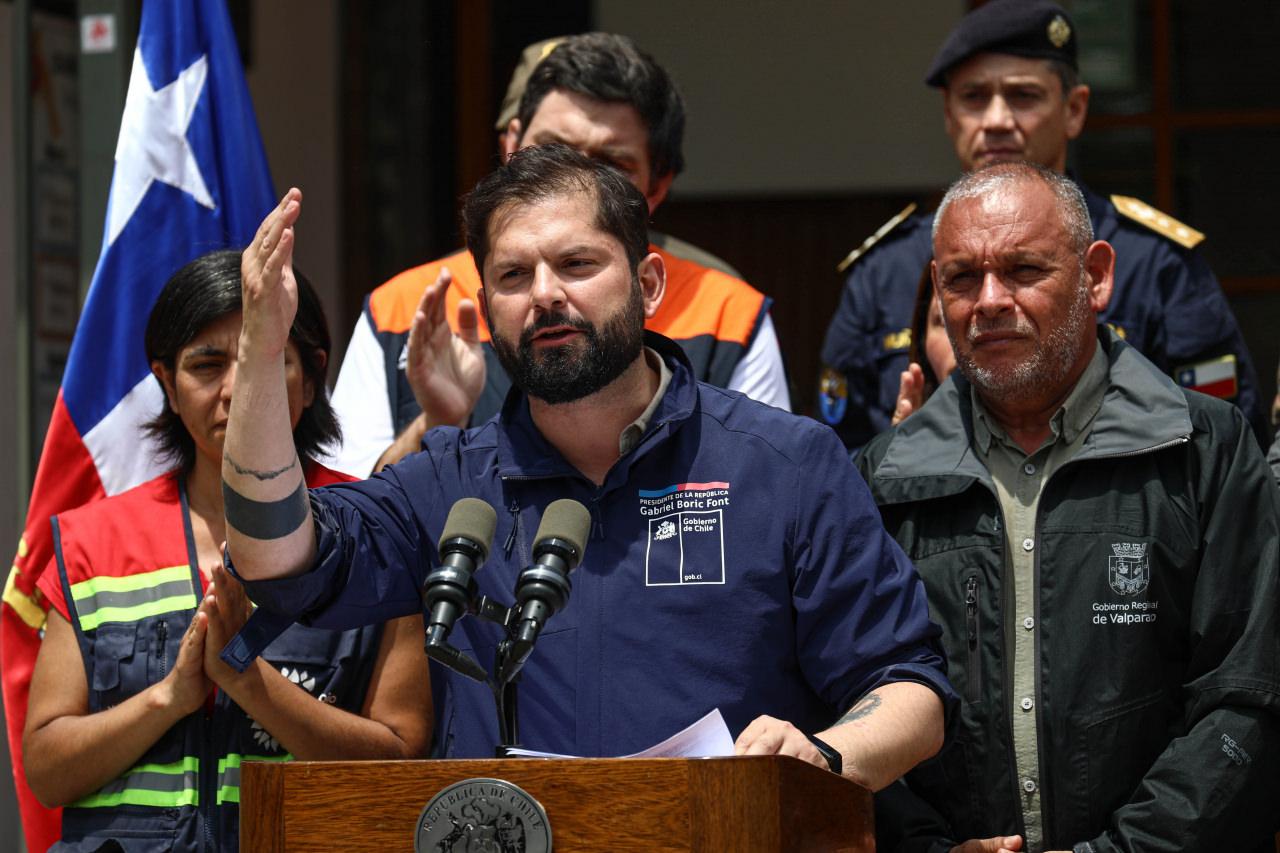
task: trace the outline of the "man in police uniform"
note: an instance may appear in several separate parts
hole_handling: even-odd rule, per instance
[[[963,170],[971,171],[995,162],[1024,160],[1065,172],[1068,142],[1080,134],[1086,118],[1090,90],[1077,77],[1077,32],[1063,8],[1046,0],[993,0],[962,18],[943,44],[928,73],[926,84],[942,89],[945,125]],[[1181,385],[1234,401],[1245,413],[1261,444],[1270,440],[1254,370],[1235,319],[1208,264],[1195,247],[1205,236],[1134,199],[1114,195],[1109,199],[1082,187],[1096,235],[1117,248],[1115,296],[1100,318]],[[890,425],[903,371],[907,368],[911,313],[917,285],[931,257],[930,232],[933,214],[915,213],[913,204],[846,257],[839,270],[848,273],[838,310],[825,335],[819,416],[837,429],[848,447],[857,448]]]

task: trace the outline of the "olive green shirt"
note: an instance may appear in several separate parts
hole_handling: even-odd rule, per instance
[[[1012,651],[1011,733],[1026,833],[1024,851],[1041,851],[1043,834],[1038,738],[1039,667],[1037,633],[1038,602],[1037,515],[1039,499],[1051,475],[1078,452],[1086,440],[1108,386],[1108,361],[1100,346],[1095,344],[1094,355],[1069,395],[1050,421],[1051,434],[1033,454],[1026,455],[982,404],[975,388],[972,392],[974,448],[994,481],[1005,525],[1005,571],[1006,605],[1012,603],[1012,609],[1003,609],[1006,650]]]

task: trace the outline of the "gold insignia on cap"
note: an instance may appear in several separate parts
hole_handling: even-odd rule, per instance
[[[1205,239],[1205,234],[1179,221],[1135,198],[1112,194],[1111,199],[1118,212],[1188,249],[1193,248]]]
[[[1047,36],[1049,40],[1055,48],[1062,48],[1069,40],[1071,36],[1071,27],[1062,15],[1055,15],[1047,28]]]
[[[837,273],[843,273],[859,258],[869,250],[881,239],[909,217],[916,209],[917,205],[913,202],[908,205],[848,254],[837,266]]]

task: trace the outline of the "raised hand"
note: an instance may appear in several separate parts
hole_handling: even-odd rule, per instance
[[[262,222],[253,241],[243,252],[241,265],[243,306],[242,342],[249,342],[258,353],[273,355],[284,352],[297,306],[297,286],[292,267],[292,259],[295,240],[294,226],[300,214],[302,196],[298,188],[291,188]]]
[[[924,401],[924,377],[922,367],[918,364],[913,362],[908,365],[908,369],[900,374],[900,387],[892,419],[892,425],[896,426],[920,408]]]
[[[485,383],[485,362],[478,335],[479,318],[475,304],[470,300],[462,300],[459,309],[457,334],[450,328],[446,315],[446,294],[452,280],[450,272],[444,268],[434,283],[425,289],[415,314],[409,337],[406,374],[416,400],[424,412],[427,427],[442,425],[463,425],[477,402]]]

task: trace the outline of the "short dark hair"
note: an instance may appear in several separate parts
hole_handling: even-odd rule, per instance
[[[208,253],[186,264],[166,282],[150,314],[143,339],[148,362],[159,362],[172,372],[180,350],[210,324],[242,310],[240,251],[227,249]],[[293,434],[299,457],[313,457],[324,447],[341,443],[341,431],[330,403],[325,382],[325,369],[332,346],[322,304],[307,278],[295,266],[294,274],[298,284],[298,308],[289,334],[298,351],[304,377],[314,386],[313,401],[304,411]],[[195,443],[177,413],[170,407],[167,395],[163,395],[162,411],[143,427],[159,446],[161,459],[176,463],[186,473],[195,465]]]
[[[1051,71],[1061,82],[1064,99],[1080,84],[1080,76],[1078,70],[1067,62],[1060,59],[1048,59],[1046,61]]]
[[[555,89],[562,89],[602,101],[626,103],[636,110],[648,129],[648,151],[653,179],[679,174],[684,168],[682,145],[685,122],[684,102],[668,73],[629,38],[614,34],[594,32],[570,37],[559,43],[535,68],[529,78],[517,113],[522,128],[527,129],[542,100]]]
[[[940,380],[935,373],[927,355],[926,344],[931,313],[934,305],[935,293],[930,266],[926,265],[918,282],[912,314],[908,360],[921,366],[924,380],[924,396],[926,400],[940,384]]]
[[[495,213],[512,204],[528,204],[556,197],[581,193],[590,195],[596,202],[596,227],[618,239],[624,248],[631,270],[635,271],[648,251],[647,225],[649,212],[646,198],[617,169],[587,157],[562,142],[523,148],[476,185],[463,201],[463,226],[467,245],[483,278],[484,263],[490,250],[488,228]]]

